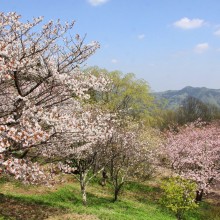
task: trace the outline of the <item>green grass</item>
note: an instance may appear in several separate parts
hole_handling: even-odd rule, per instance
[[[81,196],[78,182],[69,183],[66,185],[59,186],[58,189],[51,189],[49,190],[45,187],[27,187],[17,183],[9,183],[5,180],[0,181],[0,192],[2,192],[0,199],[0,219],[46,219],[52,216],[50,219],[83,219],[124,220],[174,220],[175,216],[170,212],[161,206],[158,202],[161,192],[159,188],[151,186],[148,184],[131,183],[126,185],[119,197],[119,201],[112,203],[113,193],[111,186],[102,187],[94,181],[88,188],[88,204],[86,207],[82,205]],[[214,220],[218,220],[217,218],[207,218],[207,215],[206,215],[212,206],[204,205],[196,211],[188,214],[187,220],[202,220],[202,213],[207,219]],[[17,213],[14,209],[18,209]],[[55,217],[60,215],[60,218]]]

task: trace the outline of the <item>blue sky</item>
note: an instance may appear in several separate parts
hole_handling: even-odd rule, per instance
[[[46,21],[60,18],[63,22],[72,20],[76,20],[76,24],[74,29],[74,33],[87,34],[87,41],[96,40],[101,44],[101,48],[87,61],[87,66],[97,65],[110,71],[115,70],[119,70],[125,73],[134,72],[137,78],[142,78],[146,80],[153,91],[162,91],[170,89],[180,89],[186,86],[206,87],[220,89],[220,0],[61,0],[0,0],[0,11],[4,12],[15,11],[22,15],[24,21],[43,15]]]

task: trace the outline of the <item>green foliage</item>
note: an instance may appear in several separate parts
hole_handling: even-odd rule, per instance
[[[173,110],[161,110],[160,114],[161,116],[160,115],[161,120],[159,121],[158,122],[158,127],[162,130],[164,130],[170,127],[171,125],[171,127],[175,127],[176,124],[177,126],[177,115],[175,111]]]
[[[161,124],[159,124],[159,126],[162,130],[167,128],[171,126],[174,127],[177,125],[183,125],[187,123],[193,122],[199,119],[204,122],[209,122],[215,120],[220,119],[220,109],[213,105],[208,104],[204,103],[198,99],[193,97],[187,97],[187,98],[183,100],[181,106],[173,110],[167,109],[169,110],[161,110],[161,119],[162,117]]]
[[[94,91],[90,91],[90,95],[92,98],[93,102],[97,102],[101,104],[110,111],[119,113],[123,116],[130,116],[133,120],[145,122],[143,123],[147,124],[151,124],[155,123],[155,114],[157,107],[154,101],[154,97],[150,94],[150,88],[146,81],[142,79],[136,79],[134,73],[123,74],[119,71],[115,71],[109,72],[107,70],[96,67],[92,67],[85,70],[85,72],[89,71],[96,75],[103,74],[107,76],[111,81],[110,86],[110,90],[107,92],[98,93]]]
[[[212,114],[209,108],[209,106],[198,99],[193,97],[187,97],[182,103],[182,105],[178,108],[177,113],[177,122],[182,125],[189,122],[193,122],[197,120],[199,118],[203,121],[210,121],[211,119]]]
[[[198,206],[195,202],[195,195],[196,187],[197,187],[195,183],[183,178],[179,177],[173,177],[166,180],[163,182],[161,187],[164,191],[164,193],[161,200],[161,203],[171,210],[176,214],[178,220],[179,219],[183,219],[183,215],[186,211],[197,208]]]

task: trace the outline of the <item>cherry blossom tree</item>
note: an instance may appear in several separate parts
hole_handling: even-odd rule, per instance
[[[158,133],[154,130],[150,128],[141,128],[138,123],[133,123],[130,121],[128,127],[120,127],[114,130],[111,137],[111,140],[108,146],[107,153],[107,158],[109,161],[106,165],[105,169],[110,175],[110,181],[112,182],[114,189],[114,202],[117,201],[119,193],[126,182],[137,179],[139,180],[148,178],[154,171],[157,152],[157,147],[159,146],[160,140]]]
[[[214,180],[219,180],[220,178],[219,166],[220,156],[220,127],[218,123],[213,123],[206,125],[200,122],[197,122],[186,125],[182,127],[179,127],[177,131],[167,131],[167,139],[161,151],[166,155],[170,165],[175,171],[183,177],[192,180],[196,182],[198,186],[196,200],[201,201],[203,193],[207,191],[210,187]]]
[[[1,159],[0,164],[2,171],[12,173],[16,178],[31,182],[36,183],[37,175],[42,177],[43,173],[36,163],[32,164],[30,155],[38,155],[47,153],[50,154],[51,146],[57,147],[62,137],[62,146],[71,146],[72,142],[76,142],[83,137],[79,133],[77,118],[79,114],[83,115],[84,109],[80,100],[89,98],[88,92],[91,88],[99,90],[105,89],[108,82],[103,76],[96,77],[90,73],[82,74],[78,66],[86,60],[99,46],[97,42],[85,44],[85,37],[81,38],[77,33],[74,38],[69,34],[74,25],[74,21],[63,25],[59,21],[55,22],[51,21],[43,25],[42,29],[38,33],[36,28],[42,21],[43,17],[34,18],[32,22],[28,22],[24,23],[20,21],[21,16],[15,13],[1,14],[0,15],[0,120],[0,155]],[[25,172],[29,174],[29,178],[25,178]],[[68,129],[69,135],[66,134]]]
[[[74,22],[63,25],[59,21],[55,22],[51,21],[43,25],[40,31],[36,31],[38,26],[42,22],[42,18],[36,18],[31,22],[21,23],[21,16],[15,13],[0,14],[0,137],[0,167],[3,172],[9,173],[26,183],[32,183],[47,182],[48,178],[42,167],[33,160],[39,157],[51,162],[59,162],[60,166],[67,172],[75,173],[80,185],[84,204],[86,204],[86,186],[94,175],[102,171],[111,158],[112,143],[115,143],[118,149],[117,153],[118,161],[125,155],[129,162],[121,163],[124,168],[128,164],[130,169],[136,162],[138,157],[145,155],[135,140],[136,136],[132,131],[123,130],[114,114],[102,109],[97,105],[91,104],[86,100],[90,99],[91,91],[108,91],[110,82],[107,77],[101,74],[97,75],[90,73],[82,73],[78,67],[99,47],[97,42],[85,44],[85,37],[81,38],[77,33],[73,38],[70,33],[74,26]],[[133,146],[137,151],[131,150]]]
[[[90,108],[86,111],[84,106],[84,111],[80,113],[78,111],[78,117],[74,117],[74,121],[67,122],[65,126],[60,134],[53,137],[47,144],[42,152],[46,157],[54,158],[55,161],[58,161],[58,168],[65,173],[69,174],[73,174],[79,182],[81,190],[83,204],[86,205],[87,203],[86,188],[91,179],[103,170],[105,165],[103,162],[103,158],[106,158],[106,150],[108,147],[108,143],[111,138],[114,128],[113,124],[114,120],[114,115],[108,113],[102,112],[99,108],[93,109]]]

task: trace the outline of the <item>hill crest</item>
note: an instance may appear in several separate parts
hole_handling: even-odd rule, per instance
[[[220,108],[220,89],[211,89],[204,87],[197,87],[187,86],[180,90],[169,90],[162,92],[157,92],[153,94],[155,96],[156,100],[163,100],[165,103],[165,108],[168,109],[175,109],[179,107],[181,105],[182,101],[188,97],[194,97],[207,104],[213,105],[219,108]]]

